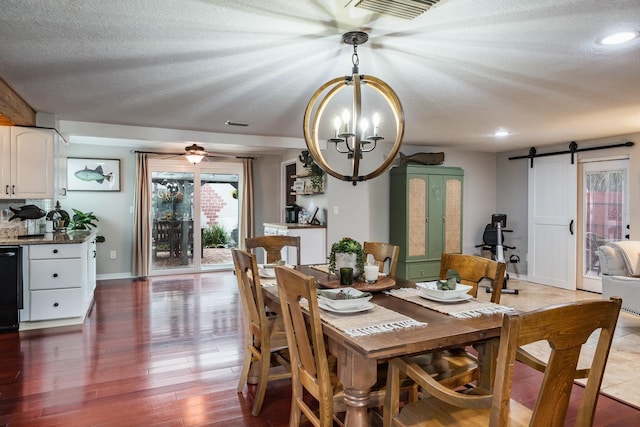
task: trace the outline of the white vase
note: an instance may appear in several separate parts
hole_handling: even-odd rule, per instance
[[[335,262],[336,273],[339,273],[340,267],[349,267],[353,268],[353,277],[357,279],[359,272],[357,265],[357,254],[351,253],[336,253],[335,256],[336,261]]]

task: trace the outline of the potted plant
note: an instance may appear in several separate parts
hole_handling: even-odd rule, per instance
[[[309,179],[313,188],[315,192],[321,192],[323,188],[324,184],[324,177],[325,173],[315,161],[312,161],[308,166],[304,167],[309,175]]]
[[[95,215],[91,212],[86,213],[76,209],[72,209],[74,213],[71,219],[69,226],[71,230],[88,230],[98,226],[95,222],[99,221]],[[96,239],[97,242],[103,242],[106,240],[104,236],[97,236]]]
[[[357,277],[360,272],[364,271],[365,253],[362,245],[357,241],[349,237],[345,237],[333,244],[328,258],[329,260],[329,271],[333,273],[341,267],[352,267],[354,277]]]

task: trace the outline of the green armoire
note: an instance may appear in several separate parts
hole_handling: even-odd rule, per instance
[[[462,245],[462,209],[464,172],[462,168],[456,167],[413,165],[404,165],[391,169],[390,200],[390,243],[400,246],[400,253],[396,276],[416,281],[434,280],[438,278],[442,252],[460,253]]]

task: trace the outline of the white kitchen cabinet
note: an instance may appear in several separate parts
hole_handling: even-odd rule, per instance
[[[75,318],[79,319],[77,323],[82,322],[92,302],[95,285],[95,235],[83,243],[29,245],[28,266],[29,318],[22,321],[38,321]]]
[[[264,223],[264,235],[277,235],[300,236],[300,256],[302,265],[323,264],[327,264],[326,235],[326,228],[310,225],[271,223]],[[295,262],[296,258],[295,253],[295,249],[289,248],[283,248],[282,259],[286,261],[290,264]]]
[[[54,188],[57,181],[55,176],[56,162],[54,155],[54,141],[59,142],[54,130],[24,127],[0,126],[0,150],[2,157],[0,161],[0,199],[51,199],[59,195]]]

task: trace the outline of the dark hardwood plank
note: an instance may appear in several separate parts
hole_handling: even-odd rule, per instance
[[[243,354],[242,315],[234,277],[229,271],[194,275],[169,276],[137,280],[115,280],[99,282],[91,311],[84,325],[0,334],[0,425],[40,427],[77,426],[224,426],[275,427],[288,425],[291,386],[287,380],[270,384],[260,417],[250,415],[254,386],[247,386],[241,394],[235,393]],[[604,396],[599,400],[596,426],[639,425],[640,411]],[[521,366],[513,392],[514,397],[526,404],[533,404],[539,374]],[[575,416],[576,405],[572,405],[568,420]]]

